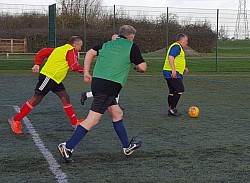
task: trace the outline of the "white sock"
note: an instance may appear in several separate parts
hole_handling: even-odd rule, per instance
[[[88,98],[94,97],[93,96],[92,92],[86,92],[87,99]]]
[[[86,92],[87,99],[88,98],[94,97],[93,96],[92,92]],[[118,104],[119,100],[119,94],[117,98],[116,96],[116,101]]]
[[[116,96],[116,101],[118,105],[119,99],[119,94],[117,98]]]

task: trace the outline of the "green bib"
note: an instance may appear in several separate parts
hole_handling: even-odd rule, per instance
[[[109,41],[103,44],[102,49],[99,50],[99,53],[97,61],[95,65],[93,73],[93,77],[98,78],[104,79],[115,82],[120,83],[123,87],[125,84],[131,67],[130,54],[131,48],[133,44],[133,42],[123,38],[118,38],[115,40]]]

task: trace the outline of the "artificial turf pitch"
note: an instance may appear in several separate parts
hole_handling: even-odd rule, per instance
[[[58,98],[52,93],[48,94],[41,103],[28,116],[45,145],[60,165],[60,169],[67,175],[68,182],[197,182],[248,182],[250,178],[250,145],[249,138],[250,122],[249,104],[250,98],[250,73],[230,73],[190,74],[185,76],[184,80],[186,91],[179,103],[179,111],[184,114],[178,118],[168,116],[166,111],[167,107],[167,88],[164,80],[160,74],[138,74],[132,73],[121,93],[120,104],[124,109],[124,120],[129,136],[143,141],[143,146],[130,157],[123,155],[120,142],[113,129],[110,116],[107,112],[100,122],[75,149],[73,156],[75,162],[71,164],[64,163],[57,151],[56,146],[70,137],[73,131]],[[15,114],[13,105],[20,106],[31,97],[38,77],[28,71],[1,71],[0,88],[0,96],[1,100],[0,109],[0,146],[1,150],[0,163],[0,182],[56,182],[56,178],[50,171],[48,164],[43,156],[35,145],[31,136],[25,127],[23,128],[24,134],[18,136],[12,133],[6,119]],[[82,76],[70,72],[64,83],[70,95],[72,103],[79,118],[85,118],[91,103],[91,98],[84,106],[80,106],[80,91],[89,91],[90,85],[83,82]],[[188,118],[187,109],[192,105],[200,107],[200,117],[196,119]]]

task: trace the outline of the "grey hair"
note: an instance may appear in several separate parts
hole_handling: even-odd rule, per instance
[[[176,41],[179,41],[184,38],[188,36],[187,35],[182,33],[178,33],[180,34],[177,34],[176,39]]]
[[[118,34],[126,37],[130,36],[134,36],[136,33],[136,29],[130,25],[124,25],[120,27],[118,33]]]
[[[82,41],[80,37],[76,36],[72,36],[69,40],[68,43],[70,44],[74,44],[76,42],[81,42]]]

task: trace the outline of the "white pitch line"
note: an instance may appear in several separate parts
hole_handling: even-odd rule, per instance
[[[54,175],[58,183],[68,183],[67,176],[60,168],[60,166],[55,159],[52,154],[45,146],[39,135],[36,131],[34,127],[27,117],[26,117],[24,118],[23,119],[24,123],[32,136],[33,140],[40,151],[43,155],[44,157],[47,161],[49,165],[49,168]],[[13,107],[17,113],[20,109],[19,107],[14,105]]]

